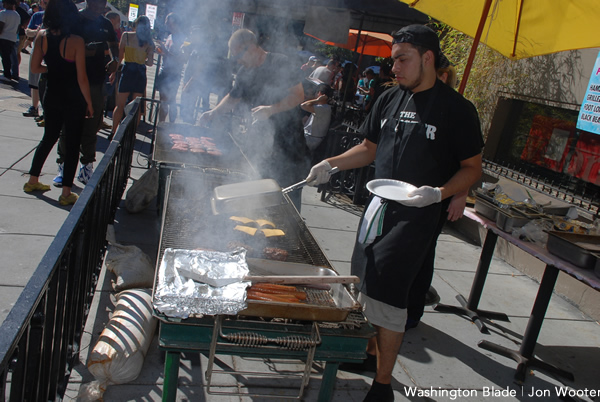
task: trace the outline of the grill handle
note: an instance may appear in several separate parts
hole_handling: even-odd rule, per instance
[[[243,281],[249,281],[255,283],[264,283],[287,284],[322,284],[337,283],[346,284],[357,283],[361,280],[356,276],[352,275],[348,276],[328,275],[314,276],[292,275],[288,276],[284,275],[275,275],[273,276],[248,276],[244,277]]]

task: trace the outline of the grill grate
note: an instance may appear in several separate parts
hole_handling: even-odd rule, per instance
[[[172,171],[170,178],[170,182],[166,196],[159,258],[159,262],[166,248],[196,249],[198,248],[229,252],[237,246],[244,245],[248,250],[248,257],[264,258],[263,250],[267,247],[279,248],[288,252],[287,262],[304,263],[328,268],[332,267],[298,213],[290,203],[247,212],[249,219],[266,219],[274,223],[276,227],[284,231],[286,235],[274,238],[267,238],[259,234],[252,236],[233,230],[236,223],[230,220],[228,215],[213,215],[210,201],[214,187],[246,180],[243,174],[236,174],[232,172],[224,173],[216,170],[200,172]]]
[[[173,165],[182,165],[219,168],[224,169],[231,169],[235,171],[246,172],[252,171],[252,167],[240,149],[229,134],[206,128],[184,124],[179,124],[161,123],[157,128],[154,150],[152,159],[157,162],[165,163]],[[222,155],[217,156],[204,153],[183,152],[172,150],[173,143],[170,134],[177,134],[187,137],[199,138],[203,136],[209,137],[215,145],[217,149],[221,151]]]

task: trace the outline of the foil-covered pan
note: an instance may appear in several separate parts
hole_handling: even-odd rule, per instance
[[[245,250],[241,249],[231,252],[219,252],[199,250],[187,250],[166,248],[162,260],[156,274],[155,287],[153,293],[153,305],[155,310],[168,317],[183,318],[221,314],[234,315],[246,308],[246,289],[251,283],[240,280],[247,275],[248,269],[245,259]],[[207,280],[217,286],[213,286],[202,282]]]

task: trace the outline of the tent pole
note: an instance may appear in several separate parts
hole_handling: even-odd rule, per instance
[[[463,95],[465,89],[470,72],[482,33],[484,27],[486,22],[489,11],[491,6],[492,0],[486,0],[484,5],[479,24],[469,56],[460,84],[458,92]]]
[[[357,53],[357,51],[360,41],[360,36],[361,36],[364,19],[364,14],[362,14],[361,20],[359,25],[357,39],[354,52]],[[348,89],[348,85],[346,85],[344,92],[341,99],[342,105],[341,115],[342,117],[343,118],[346,107],[346,103],[345,101],[347,94]],[[353,77],[347,77],[347,79],[351,79]]]

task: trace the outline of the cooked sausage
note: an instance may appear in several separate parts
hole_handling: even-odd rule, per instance
[[[300,300],[306,300],[307,297],[306,292],[296,290],[294,287],[293,290],[286,290],[270,288],[257,285],[254,285],[249,289],[263,293],[281,295],[290,295],[295,297]]]
[[[291,303],[299,303],[300,301],[299,299],[291,295],[270,294],[254,291],[250,289],[247,292],[247,298],[253,300],[258,300],[274,302]]]

